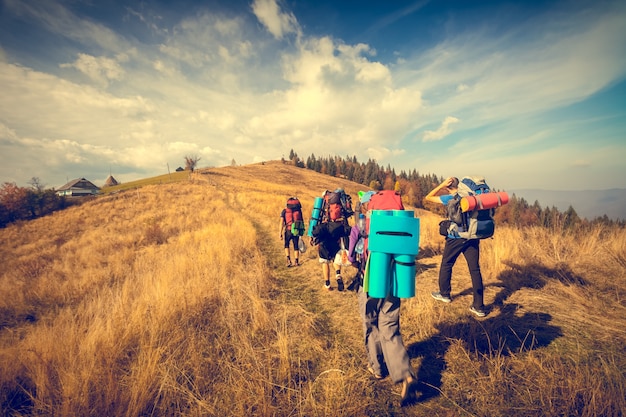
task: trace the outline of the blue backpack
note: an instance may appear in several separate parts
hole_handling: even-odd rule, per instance
[[[483,194],[491,192],[490,188],[485,181],[484,177],[464,177],[459,182],[457,193],[453,199],[448,202],[447,209],[447,215],[450,222],[447,232],[450,237],[458,237],[468,239],[485,239],[493,236],[495,229],[495,223],[493,217],[495,209],[477,209],[466,212],[461,211],[460,201],[462,197]]]

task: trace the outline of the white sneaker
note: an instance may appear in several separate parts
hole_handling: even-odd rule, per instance
[[[370,366],[369,365],[367,369],[373,377],[378,380],[384,379],[384,377],[382,374],[376,373],[372,367]]]
[[[481,309],[476,309],[475,307],[471,306],[470,306],[469,310],[474,314],[479,317],[485,317],[486,315],[486,313]]]
[[[431,295],[435,300],[441,301],[445,303],[449,303],[452,301],[450,297],[443,296],[440,292],[432,292]]]
[[[411,398],[414,392],[417,381],[413,376],[409,376],[402,382],[401,399],[401,406],[406,405]]]

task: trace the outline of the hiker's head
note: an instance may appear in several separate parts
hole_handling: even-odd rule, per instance
[[[359,199],[358,208],[357,212],[358,211],[362,213],[366,213],[367,211],[368,204],[371,198],[374,193],[373,191],[366,191],[368,192],[359,191],[358,193]]]
[[[458,188],[459,181],[458,178],[454,177],[451,177],[446,180],[446,188],[449,190],[457,190]]]

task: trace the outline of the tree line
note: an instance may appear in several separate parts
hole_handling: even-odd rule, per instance
[[[296,166],[332,176],[346,179],[363,185],[375,190],[395,189],[400,191],[406,204],[419,208],[425,208],[444,216],[443,206],[424,207],[423,199],[428,192],[445,179],[435,174],[421,174],[417,170],[396,172],[390,165],[383,167],[371,158],[366,162],[359,162],[356,156],[341,157],[337,156],[316,157],[313,153],[303,161],[294,150],[289,152],[289,162]],[[33,177],[29,182],[30,187],[19,187],[14,183],[6,182],[0,185],[0,228],[17,221],[34,219],[65,208],[74,203],[84,201],[85,196],[79,200],[57,195],[55,189],[46,189],[37,177]],[[524,199],[511,194],[508,204],[497,209],[495,215],[495,220],[500,224],[506,224],[516,227],[541,226],[558,230],[562,230],[599,224],[615,227],[626,227],[626,220],[612,220],[606,215],[589,220],[580,218],[572,206],[563,212],[554,207],[542,207],[537,200],[531,205]],[[193,169],[200,158],[185,158],[187,169]]]
[[[367,162],[359,162],[356,156],[328,156],[322,157],[312,154],[303,161],[293,149],[289,152],[289,162],[296,166],[312,170],[324,174],[346,179],[363,185],[375,190],[390,189],[395,189],[401,192],[404,202],[416,208],[424,208],[444,216],[444,206],[431,206],[425,207],[423,199],[432,189],[442,182],[445,178],[435,174],[425,173],[419,173],[415,168],[409,172],[402,170],[398,173],[389,164],[385,167],[380,165],[374,160],[369,158]],[[524,199],[511,194],[507,204],[497,209],[494,217],[497,223],[510,225],[516,227],[540,226],[557,230],[565,230],[599,224],[610,226],[626,227],[626,220],[617,220],[611,219],[606,215],[589,220],[584,218],[580,218],[573,207],[569,206],[564,212],[554,206],[550,207],[542,207],[537,200],[531,205]]]
[[[43,216],[67,207],[69,203],[65,196],[59,196],[54,189],[45,189],[37,177],[33,177],[29,183],[30,187],[19,187],[15,183],[5,182],[0,186],[0,227],[4,227],[8,224],[22,220],[28,220]]]

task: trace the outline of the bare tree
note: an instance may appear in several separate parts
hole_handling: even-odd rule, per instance
[[[41,181],[39,177],[32,177],[30,181],[28,183],[35,191],[40,193],[44,191],[45,185]]]
[[[192,155],[194,156],[186,156],[184,157],[185,161],[185,169],[189,170],[193,172],[201,158],[196,155]]]

